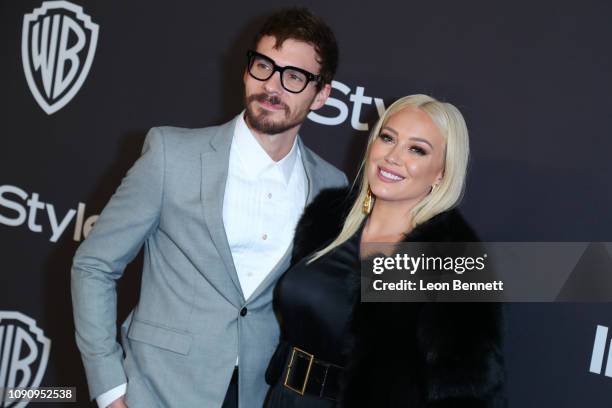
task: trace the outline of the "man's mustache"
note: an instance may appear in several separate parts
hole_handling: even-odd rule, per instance
[[[262,102],[266,102],[275,105],[279,105],[286,113],[290,113],[290,108],[286,104],[281,101],[280,97],[274,95],[272,96],[268,95],[264,93],[257,94],[253,94],[247,98],[247,103],[250,103],[254,101]]]

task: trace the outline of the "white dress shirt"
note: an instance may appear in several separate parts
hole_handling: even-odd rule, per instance
[[[247,300],[285,254],[293,238],[295,227],[304,208],[307,192],[307,180],[296,138],[291,151],[282,159],[276,162],[270,158],[249,129],[241,115],[237,122],[229,156],[229,170],[225,189],[223,207],[223,221],[234,264],[245,299]]]
[[[128,384],[124,383],[102,394],[95,399],[99,408],[105,408],[117,399],[121,397],[126,394],[127,385]]]
[[[247,126],[242,113],[237,121],[229,154],[229,165],[223,204],[223,223],[244,298],[248,299],[286,252],[292,240],[295,228],[304,208],[308,191],[307,177],[302,163],[300,150],[296,138],[290,152],[282,159],[276,162],[268,155]],[[100,408],[104,408],[126,393],[128,385],[124,383],[98,396],[96,402]]]

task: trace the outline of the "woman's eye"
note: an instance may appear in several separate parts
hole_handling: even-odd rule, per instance
[[[391,142],[393,141],[393,137],[392,136],[385,133],[381,133],[380,135],[379,133],[379,138],[384,142]]]
[[[410,149],[410,151],[415,153],[421,156],[425,155],[426,153],[426,151],[422,148],[418,146],[412,146]]]

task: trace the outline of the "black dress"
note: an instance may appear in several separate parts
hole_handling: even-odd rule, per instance
[[[296,229],[292,258],[292,266],[278,282],[274,297],[274,304],[281,328],[281,339],[266,372],[266,380],[271,386],[265,406],[275,408],[357,408],[361,407],[392,408],[400,407],[421,408],[506,408],[504,359],[502,352],[502,306],[494,303],[360,303],[360,242],[363,226],[346,242],[312,263],[306,263],[313,251],[321,249],[338,236],[352,199],[347,199],[347,190],[325,190],[307,207]],[[344,367],[338,382],[337,402],[307,394],[302,396],[283,385],[292,347],[297,347],[326,362]],[[456,210],[451,210],[434,217],[414,229],[405,237],[404,242],[475,242],[478,238]]]
[[[275,306],[280,320],[283,340],[276,350],[275,357],[283,360],[282,366],[287,365],[288,348],[294,346],[313,354],[318,358],[342,367],[347,364],[346,352],[351,346],[350,322],[358,291],[354,289],[359,283],[359,250],[362,227],[349,240],[310,264],[307,263],[309,256],[303,259],[288,271],[278,282],[275,294]],[[336,407],[333,401],[306,395],[302,396],[283,386],[284,371],[270,391],[267,407]]]

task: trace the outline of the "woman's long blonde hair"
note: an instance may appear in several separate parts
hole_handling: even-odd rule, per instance
[[[412,107],[417,108],[427,113],[442,133],[446,143],[443,178],[435,189],[412,208],[411,212],[413,228],[440,213],[449,210],[459,203],[464,192],[469,154],[469,141],[467,127],[460,111],[452,104],[439,101],[429,96],[421,94],[417,94],[400,98],[387,108],[370,133],[364,158],[361,163],[357,177],[352,187],[357,188],[356,182],[361,178],[358,195],[347,216],[340,234],[328,245],[315,253],[308,262],[312,262],[342,244],[355,234],[366,216],[361,209],[369,189],[369,183],[367,178],[368,162],[371,146],[373,142],[387,122],[390,116],[405,108]]]

